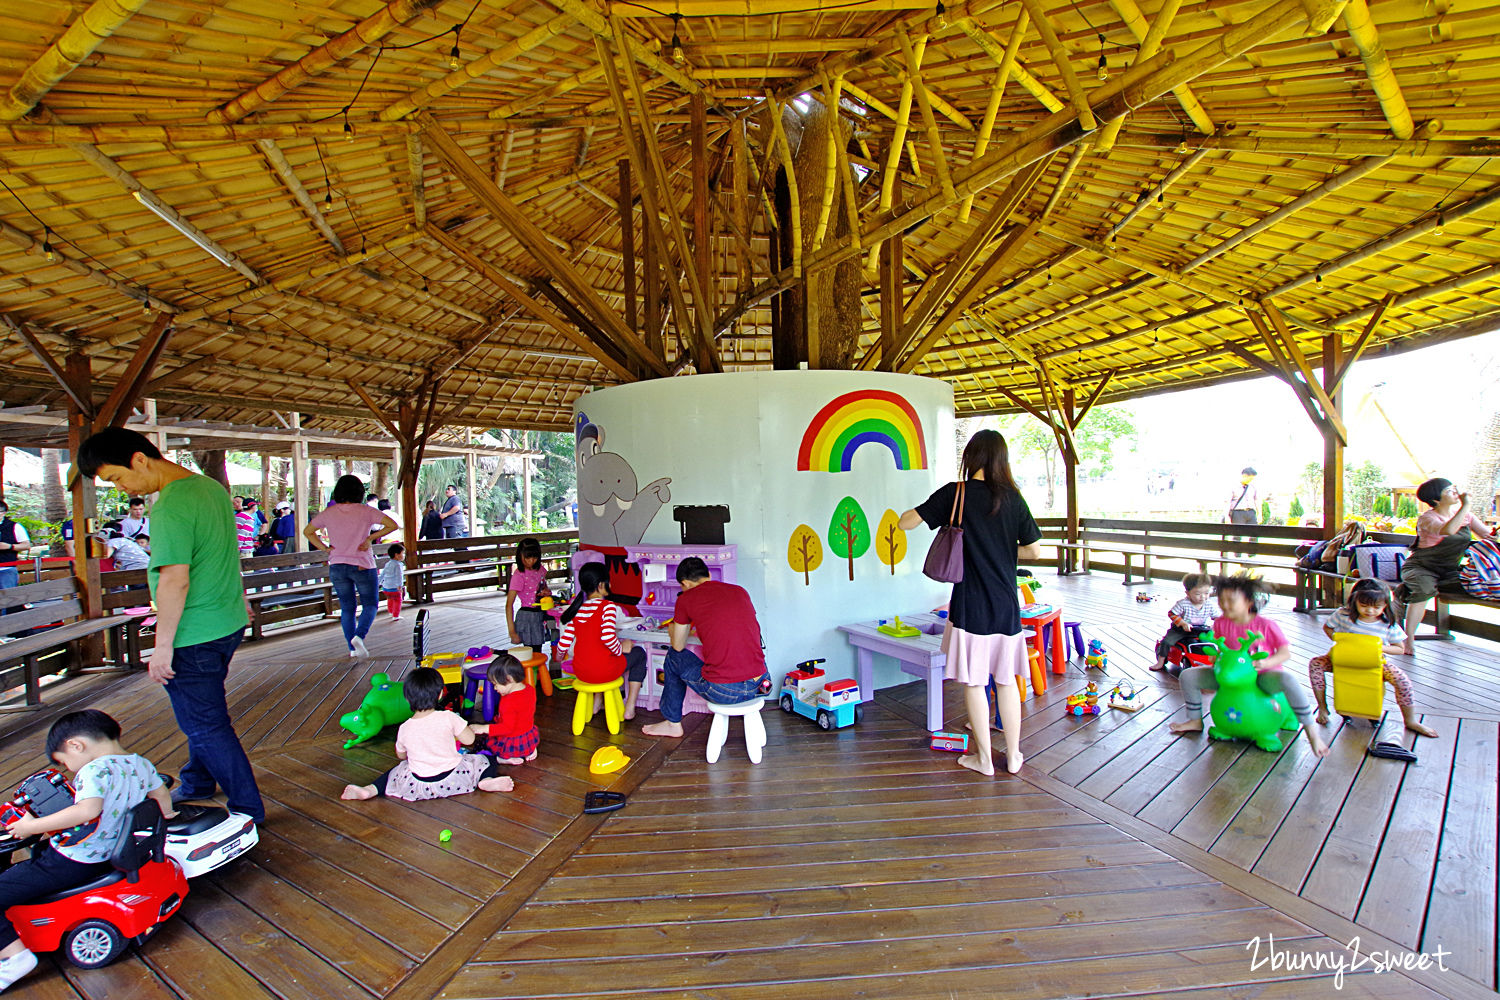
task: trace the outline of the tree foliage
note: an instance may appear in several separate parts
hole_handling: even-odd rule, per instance
[[[896,564],[904,558],[907,548],[906,532],[899,526],[899,515],[892,509],[887,509],[882,517],[877,530],[876,539],[877,553],[883,563],[889,566],[893,576]]]
[[[835,507],[828,531],[828,547],[834,554],[847,558],[850,581],[854,580],[854,559],[868,551],[871,539],[869,525],[866,515],[856,500],[851,496],[845,496]]]
[[[1108,474],[1113,468],[1114,455],[1134,451],[1138,433],[1130,409],[1119,405],[1103,405],[1092,408],[1074,432],[1074,440],[1077,447],[1080,471]],[[1043,460],[1047,485],[1047,508],[1055,506],[1055,482],[1060,471],[1058,443],[1051,429],[1033,417],[1025,417],[1006,434],[1013,458],[1018,454],[1037,453]]]
[[[810,573],[821,565],[823,557],[821,542],[815,530],[806,524],[799,524],[790,537],[788,548],[788,563],[794,571],[803,572],[805,585],[810,585]]]

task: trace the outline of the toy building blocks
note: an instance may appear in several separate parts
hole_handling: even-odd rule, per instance
[[[1089,682],[1085,691],[1068,697],[1066,701],[1066,711],[1074,716],[1093,715],[1098,715],[1102,712],[1098,703],[1099,697],[1096,683]]]
[[[820,728],[828,730],[852,725],[862,717],[859,687],[854,679],[827,681],[825,671],[815,665],[826,661],[820,658],[803,662],[785,675],[779,702],[783,711],[802,715],[815,720]]]

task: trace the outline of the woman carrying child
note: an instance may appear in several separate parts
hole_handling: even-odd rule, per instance
[[[1459,573],[1463,557],[1474,537],[1490,538],[1492,533],[1470,509],[1468,494],[1459,492],[1447,479],[1435,478],[1421,483],[1415,495],[1431,508],[1416,519],[1416,543],[1401,569],[1401,583],[1394,596],[1406,605],[1403,651],[1406,655],[1414,654],[1414,638],[1423,618],[1427,604],[1440,590],[1460,589]]]
[[[1331,640],[1341,633],[1378,636],[1382,639],[1382,652],[1388,655],[1399,654],[1404,651],[1407,635],[1396,622],[1396,616],[1391,606],[1391,595],[1388,585],[1379,579],[1365,578],[1357,581],[1351,589],[1347,603],[1332,614],[1323,624],[1323,630]],[[1406,673],[1386,660],[1383,664],[1383,680],[1393,687],[1406,728],[1422,736],[1436,738],[1439,733],[1417,721],[1413,703],[1413,687]],[[1330,655],[1324,654],[1309,661],[1309,677],[1318,711],[1315,721],[1324,725],[1328,720],[1325,673],[1334,670]]]
[[[502,654],[493,661],[488,670],[488,680],[499,696],[498,710],[494,721],[488,725],[473,725],[474,732],[485,734],[485,739],[478,744],[476,752],[494,756],[504,764],[517,765],[537,758],[540,736],[535,720],[537,697],[535,688],[526,683],[526,669],[514,655]]]
[[[398,728],[394,749],[401,762],[366,785],[347,784],[340,798],[348,800],[362,800],[382,796],[412,801],[430,800],[479,791],[502,792],[514,789],[513,779],[498,774],[498,761],[488,756],[459,754],[454,741],[467,746],[475,742],[475,729],[454,712],[437,710],[445,688],[438,670],[423,667],[413,671],[404,679],[403,692],[414,714]]]
[[[511,574],[505,605],[508,633],[512,643],[529,646],[536,653],[540,653],[544,645],[552,639],[548,615],[537,605],[541,599],[550,595],[546,582],[546,569],[541,562],[541,546],[535,537],[526,537],[518,543],[515,556],[515,566]]]
[[[620,637],[618,629],[621,616],[620,606],[609,598],[609,579],[606,564],[592,561],[579,570],[579,594],[561,616],[562,628],[557,653],[559,660],[571,656],[574,676],[588,683],[607,683],[626,675],[628,682],[624,713],[624,719],[634,719],[637,697],[646,674],[647,658],[645,650]]]
[[[1252,631],[1262,636],[1251,649],[1270,654],[1256,663],[1258,688],[1267,695],[1282,694],[1302,726],[1314,754],[1319,757],[1327,756],[1328,748],[1312,725],[1312,707],[1295,677],[1280,668],[1291,656],[1290,644],[1277,624],[1259,613],[1267,598],[1262,581],[1245,573],[1219,579],[1217,583],[1218,603],[1223,614],[1213,621],[1213,635],[1226,642],[1234,641],[1241,649]],[[1194,667],[1183,670],[1179,678],[1189,721],[1171,724],[1170,732],[1180,734],[1203,731],[1203,691],[1218,688],[1212,667]]]
[[[1167,612],[1171,627],[1156,646],[1157,659],[1150,669],[1155,672],[1163,670],[1172,648],[1204,632],[1211,630],[1214,617],[1214,608],[1208,601],[1212,588],[1211,578],[1206,574],[1190,573],[1183,578],[1185,597],[1176,602]],[[1180,672],[1180,666],[1170,672],[1175,674]]]

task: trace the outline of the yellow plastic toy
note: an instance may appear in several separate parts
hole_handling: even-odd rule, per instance
[[[436,669],[442,678],[444,684],[452,684],[463,683],[463,670],[465,663],[465,654],[456,652],[434,653],[423,657],[419,666]]]
[[[589,766],[590,773],[598,775],[611,773],[623,769],[632,759],[615,746],[606,746],[600,748],[592,755]]]
[[[602,694],[607,727],[611,734],[619,734],[623,721],[624,707],[621,689],[625,678],[603,683],[591,683],[574,678],[573,689],[577,694],[572,720],[572,731],[574,735],[580,735],[593,713],[593,698],[595,694]]]
[[[1334,645],[1328,654],[1333,666],[1334,710],[1342,716],[1380,720],[1383,716],[1384,681],[1383,677],[1384,655],[1380,636],[1336,632],[1334,636]]]

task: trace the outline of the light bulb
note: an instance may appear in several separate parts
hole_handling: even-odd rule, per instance
[[[143,315],[150,315],[152,308],[149,298],[145,298],[142,303],[142,307]]]
[[[324,214],[331,212],[333,209],[333,199],[332,199],[331,190],[325,194],[325,197],[322,204],[322,210]]]
[[[460,51],[456,40],[449,54],[449,65],[450,69],[457,70],[461,67]]]
[[[1320,285],[1323,283],[1323,277],[1320,272],[1315,275],[1315,282]]]
[[[50,228],[47,228],[44,235],[43,248],[44,257],[46,261],[51,262],[57,258],[50,240]]]
[[[1445,223],[1445,218],[1444,214],[1440,212],[1437,216],[1435,225],[1433,229],[1434,234],[1441,235],[1444,233]]]
[[[1099,57],[1097,75],[1099,81],[1104,82],[1108,80],[1108,65],[1106,57],[1102,52]]]
[[[685,55],[681,47],[680,38],[675,30],[671,40],[670,51],[672,61],[676,64],[681,65],[685,60]]]
[[[1185,138],[1182,138],[1176,148],[1176,152],[1181,155],[1185,155],[1189,152],[1189,148]]]
[[[351,142],[354,140],[354,131],[351,125],[345,117],[343,129],[345,140]]]

